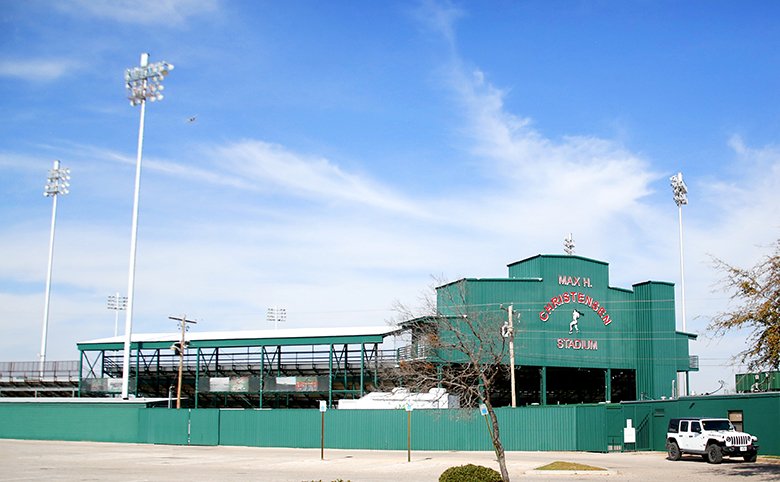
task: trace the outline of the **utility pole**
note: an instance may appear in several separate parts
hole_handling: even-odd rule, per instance
[[[504,308],[503,303],[500,308],[508,312],[508,321],[502,327],[502,336],[505,338],[509,338],[510,362],[511,399],[512,407],[516,409],[516,394],[515,371],[515,363],[514,342],[513,344],[514,337],[513,314],[513,304],[510,304],[508,308]]]
[[[185,334],[187,330],[187,323],[197,324],[196,321],[186,319],[186,314],[180,318],[169,316],[170,319],[180,322],[181,330],[181,342],[175,342],[171,347],[174,352],[178,352],[180,356],[178,368],[177,400],[176,407],[177,409],[181,408],[181,392],[183,368],[184,352],[189,343],[185,339]]]

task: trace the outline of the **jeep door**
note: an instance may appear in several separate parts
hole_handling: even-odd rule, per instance
[[[698,452],[702,453],[706,450],[707,438],[703,433],[702,427],[700,421],[691,421],[690,426],[690,438],[688,439],[690,444],[689,449]]]
[[[678,439],[678,444],[681,450],[686,451],[691,449],[692,443],[692,434],[689,430],[689,424],[690,422],[686,420],[682,420],[679,424]]]

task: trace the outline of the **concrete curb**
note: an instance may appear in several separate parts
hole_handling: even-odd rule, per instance
[[[597,470],[546,470],[530,469],[523,472],[527,475],[540,475],[547,476],[545,475],[555,476],[578,475],[607,476],[614,475],[612,476],[619,474],[617,472],[609,469]]]

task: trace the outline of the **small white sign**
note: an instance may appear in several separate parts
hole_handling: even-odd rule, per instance
[[[408,412],[411,412],[413,409],[412,405],[407,403],[405,406],[405,410]]]
[[[481,414],[484,416],[485,416],[489,413],[485,404],[480,404],[479,406]]]
[[[320,400],[319,403],[319,411],[322,412],[326,412],[327,410],[327,402],[323,400]]]
[[[632,425],[632,420],[627,418],[626,422],[626,426],[623,431],[624,431],[624,444],[631,443],[633,444],[636,443],[636,429]]]

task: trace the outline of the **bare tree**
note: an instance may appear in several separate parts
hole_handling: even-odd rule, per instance
[[[712,257],[714,267],[726,274],[719,284],[721,290],[731,293],[731,300],[741,303],[728,311],[719,313],[710,320],[707,330],[716,336],[723,336],[728,331],[748,328],[752,330],[747,341],[748,348],[738,355],[739,361],[747,362],[749,369],[760,369],[765,368],[777,370],[780,366],[780,239],[774,243],[773,252],[765,256],[752,268],[746,269],[735,267],[717,258]]]
[[[507,371],[508,339],[501,335],[502,313],[498,306],[470,306],[467,302],[467,283],[462,280],[440,286],[422,297],[422,306],[416,312],[397,302],[395,308],[400,316],[400,325],[411,330],[411,344],[404,360],[400,362],[397,375],[404,386],[417,391],[425,391],[435,387],[441,387],[460,397],[461,408],[472,408],[484,403],[490,420],[490,434],[503,481],[509,482],[504,450],[500,437],[498,421],[491,398],[496,393],[498,381],[505,378]]]

